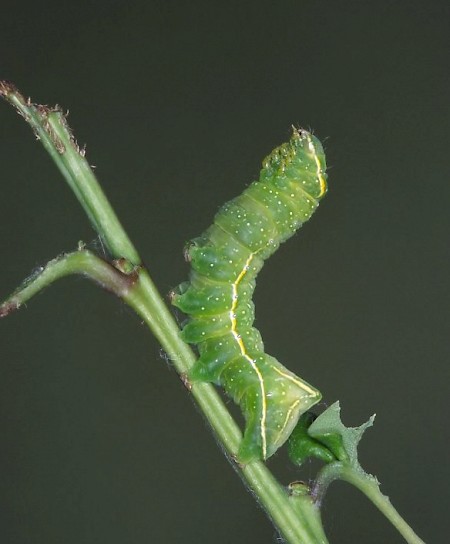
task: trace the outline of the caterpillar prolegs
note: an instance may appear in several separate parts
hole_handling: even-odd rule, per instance
[[[288,438],[301,415],[321,399],[320,392],[288,370],[273,357],[265,353],[260,333],[254,327],[254,305],[251,299],[255,286],[255,279],[265,260],[306,221],[310,218],[326,191],[325,157],[322,146],[318,139],[307,131],[294,129],[291,139],[276,149],[264,160],[259,180],[252,183],[241,195],[225,204],[215,216],[213,225],[200,236],[188,243],[185,254],[192,267],[188,282],[181,284],[173,295],[172,303],[191,317],[181,333],[184,341],[197,345],[199,356],[189,376],[190,381],[211,382],[221,386],[240,406],[246,422],[244,437],[237,458],[243,463],[270,457]]]

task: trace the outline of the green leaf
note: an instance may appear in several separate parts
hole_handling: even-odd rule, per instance
[[[375,416],[374,414],[369,420],[358,427],[346,427],[342,422],[340,416],[340,405],[338,400],[321,414],[308,428],[308,435],[326,446],[335,456],[338,460],[346,462],[352,466],[361,470],[358,460],[357,447],[366,429],[372,426]]]

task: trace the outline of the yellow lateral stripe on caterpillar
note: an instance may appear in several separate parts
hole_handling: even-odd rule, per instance
[[[327,185],[326,181],[323,176],[322,172],[323,172],[322,166],[318,157],[316,151],[314,144],[311,139],[311,135],[308,135],[308,144],[309,148],[313,155],[317,168],[317,176],[320,182],[320,193],[317,198],[321,198],[325,194],[327,189]]]
[[[265,457],[267,448],[266,441],[265,423],[267,411],[264,384],[264,380],[254,360],[247,354],[245,346],[241,336],[237,333],[237,322],[235,312],[239,297],[237,288],[241,281],[245,276],[249,269],[249,266],[254,257],[254,253],[251,253],[237,279],[232,285],[232,301],[233,299],[232,307],[230,311],[231,329],[233,335],[240,349],[241,353],[249,362],[258,377],[260,384],[261,396],[263,404],[261,422],[261,434],[263,457]]]
[[[273,366],[273,370],[285,378],[289,380],[290,380],[310,394],[315,396],[316,390],[316,389],[308,385],[307,383],[293,375],[289,372],[284,372],[281,370]]]

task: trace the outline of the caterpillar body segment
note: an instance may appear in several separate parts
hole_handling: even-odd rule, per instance
[[[254,327],[254,306],[252,300],[256,277],[265,260],[306,221],[310,218],[326,191],[325,157],[319,140],[306,130],[294,130],[291,140],[277,148],[264,160],[259,180],[253,183],[239,196],[224,205],[215,216],[213,225],[187,246],[185,254],[192,267],[189,283],[182,284],[173,296],[172,303],[191,317],[181,333],[185,341],[198,345],[199,356],[189,376],[190,380],[211,382],[223,387],[228,395],[241,407],[246,423],[244,435],[238,454],[239,462],[246,463],[259,459],[267,459],[287,440],[300,416],[321,399],[319,391],[288,370],[273,357],[265,353],[261,335]]]

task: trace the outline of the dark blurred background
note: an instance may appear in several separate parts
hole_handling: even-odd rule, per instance
[[[53,2],[7,5],[0,21],[0,77],[11,80],[37,103],[60,104],[71,112],[69,120],[122,221],[141,252],[162,294],[188,277],[181,251],[185,242],[207,228],[220,204],[236,195],[258,175],[262,158],[290,135],[291,124],[312,128],[325,143],[329,168],[329,194],[310,223],[276,253],[259,276],[256,295],[257,321],[270,353],[323,391],[325,407],[340,398],[345,424],[358,426],[376,411],[378,418],[360,446],[361,461],[368,471],[377,475],[386,494],[427,543],[448,542],[448,426],[450,294],[449,80],[448,2],[430,1],[310,2]],[[6,544],[189,542],[275,543],[274,530],[221,453],[192,401],[151,335],[121,303],[79,278],[62,280],[0,324],[0,540]],[[31,271],[59,253],[74,249],[80,239],[101,249],[80,207],[31,131],[5,102],[0,105],[1,215],[1,292],[4,297]],[[402,543],[401,537],[357,490],[339,482],[332,487],[323,509],[331,543]],[[315,464],[298,473],[281,451],[269,464],[284,482],[313,477]]]

